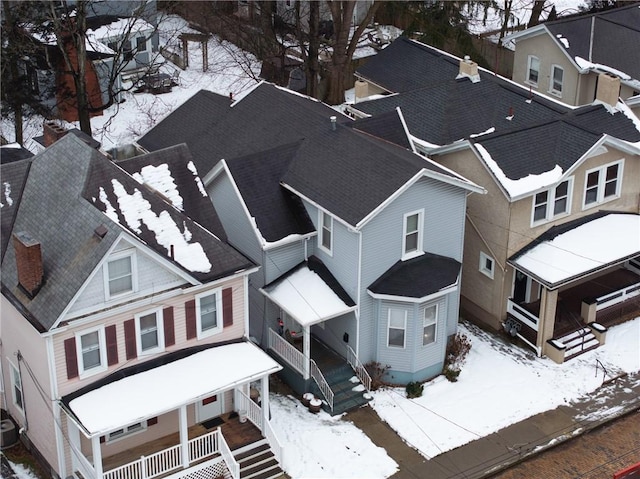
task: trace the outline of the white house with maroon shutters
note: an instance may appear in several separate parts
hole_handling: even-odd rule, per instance
[[[131,479],[158,477],[239,477],[258,468],[268,477],[278,477],[282,472],[278,465],[282,452],[269,421],[269,376],[282,367],[248,340],[248,275],[258,270],[255,264],[229,245],[186,147],[180,145],[117,164],[76,136],[66,135],[35,157],[2,165],[2,223],[1,370],[4,387],[3,407],[12,418],[22,441],[32,450],[54,478]]]

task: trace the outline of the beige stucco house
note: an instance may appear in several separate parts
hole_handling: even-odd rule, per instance
[[[31,159],[2,165],[2,236],[1,358],[5,406],[24,441],[55,478],[130,479],[159,476],[185,477],[192,473],[239,478],[245,465],[239,457],[256,456],[248,451],[260,447],[265,475],[277,478],[281,473],[276,460],[282,452],[269,423],[269,376],[281,367],[248,339],[248,275],[257,269],[254,263],[227,245],[206,192],[195,187],[200,180],[184,145],[139,157],[119,166],[72,134],[65,136]],[[197,222],[186,214],[188,210],[199,216]]]

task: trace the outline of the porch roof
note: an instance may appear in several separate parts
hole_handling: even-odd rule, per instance
[[[90,437],[103,434],[176,409],[183,405],[192,403],[215,392],[227,390],[233,387],[262,377],[282,369],[280,365],[250,341],[213,347],[139,373],[131,375],[99,387],[71,400],[67,405],[79,423]]]
[[[303,263],[292,271],[260,290],[272,301],[303,326],[309,326],[347,313],[355,309],[355,304],[342,289],[334,277],[327,278],[322,269],[309,258],[308,262]]]
[[[527,274],[551,289],[555,289],[564,284],[621,262],[640,254],[640,215],[619,213],[601,213],[592,216],[590,220],[579,222],[576,226],[562,225],[551,229],[510,259],[509,263],[517,269]]]

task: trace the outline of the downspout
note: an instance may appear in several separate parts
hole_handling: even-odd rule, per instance
[[[589,59],[588,57],[589,62],[592,62],[593,39],[594,35],[595,25],[595,15],[593,15],[591,21],[590,37],[589,48]]]
[[[358,237],[358,263],[357,286],[357,309],[355,310],[356,322],[356,344],[355,353],[357,358],[360,359],[359,349],[360,345],[360,319],[361,297],[361,287],[362,275],[361,271],[362,267],[362,231],[357,229]]]
[[[62,430],[62,420],[59,406],[57,401],[58,397],[58,390],[57,379],[55,373],[55,367],[53,341],[53,337],[50,336],[45,337],[45,342],[47,354],[48,368],[50,377],[52,408],[54,416],[56,443],[56,449],[58,456],[58,462],[60,466],[60,472],[62,477],[67,477],[67,466],[64,451],[64,433]],[[74,447],[70,443],[70,448]]]

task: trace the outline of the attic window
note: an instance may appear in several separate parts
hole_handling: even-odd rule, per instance
[[[563,85],[563,78],[564,72],[562,68],[557,65],[552,65],[552,74],[550,88],[550,93],[560,96],[562,95]]]
[[[320,211],[319,216],[319,237],[319,245],[327,254],[332,254],[333,234],[333,218],[328,214],[324,212]]]
[[[135,253],[132,251],[115,254],[107,263],[105,267],[105,280],[106,300],[133,292],[137,289],[136,284],[136,268]]]
[[[538,84],[539,73],[540,63],[538,58],[534,56],[528,56],[528,67],[527,82],[533,85],[533,86],[537,86]]]

